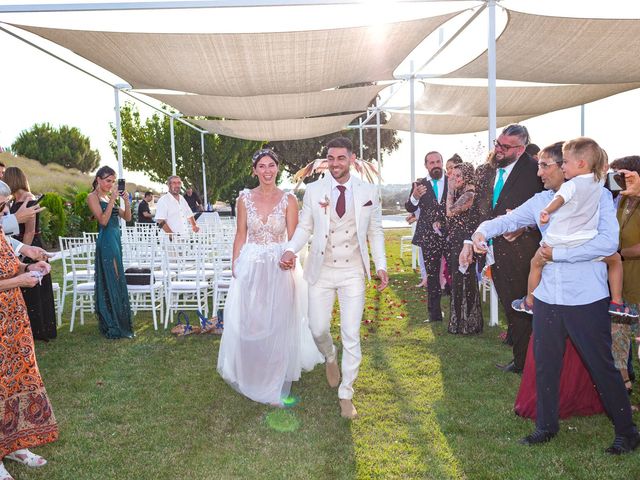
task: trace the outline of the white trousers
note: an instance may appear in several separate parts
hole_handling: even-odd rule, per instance
[[[337,359],[337,352],[330,331],[330,324],[335,297],[337,292],[340,309],[340,331],[343,348],[341,368],[342,372],[342,379],[337,395],[341,399],[351,399],[353,395],[353,385],[357,376],[362,357],[360,342],[360,327],[365,299],[365,274],[362,267],[352,268],[335,268],[322,266],[318,281],[313,285],[309,285],[309,325],[317,347],[327,361],[333,361]]]

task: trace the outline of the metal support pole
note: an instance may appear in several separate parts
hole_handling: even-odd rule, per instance
[[[204,134],[205,133],[201,132],[201,151],[202,171],[203,191],[202,196],[204,203],[203,207],[208,212],[208,204],[209,206],[207,191],[206,175],[205,158],[205,153]]]
[[[415,90],[414,63],[412,59],[410,62],[410,72],[411,76],[409,81],[410,93],[410,158],[411,182],[414,182],[416,178],[415,155]],[[411,261],[412,269],[415,270],[418,262],[418,255],[416,246],[412,246],[411,253]],[[415,222],[412,227],[412,234],[415,233]],[[440,34],[442,34],[442,29],[440,29]]]
[[[489,90],[488,95],[489,103],[488,107],[489,127],[488,132],[489,148],[491,148],[495,139],[497,125],[496,116],[496,45],[495,22],[495,0],[488,0],[487,2],[489,17],[488,48],[488,86]],[[490,318],[489,325],[492,326],[498,325],[498,296],[492,281],[490,300]]]
[[[172,175],[176,175],[176,162],[175,145],[174,122],[174,118],[172,115],[170,118],[170,131],[171,143],[172,165]]]
[[[581,136],[585,136],[585,106],[584,104],[580,106],[581,120],[580,134]]]
[[[376,101],[376,131],[377,137],[376,135],[377,155],[377,164],[380,175],[378,178],[378,183],[381,183],[380,177],[382,173],[381,147],[381,139],[380,110],[378,107],[378,101]]]
[[[360,160],[364,160],[364,150],[363,129],[363,122],[361,117],[359,120],[359,144],[360,156]]]
[[[122,143],[121,120],[120,106],[119,97],[120,89],[124,87],[123,85],[116,85],[114,88],[114,102],[115,106],[116,128],[117,155],[118,169],[118,178],[124,178]],[[121,208],[125,207],[124,199],[120,196],[119,203]],[[121,229],[125,228],[126,224],[125,220],[121,218],[120,223]]]

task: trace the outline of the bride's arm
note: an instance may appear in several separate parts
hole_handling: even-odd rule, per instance
[[[286,221],[288,237],[289,241],[291,239],[296,229],[298,222],[299,215],[298,214],[298,203],[296,197],[293,195],[288,195],[288,202],[286,210]]]
[[[235,262],[239,255],[242,247],[246,242],[247,232],[247,214],[245,205],[239,196],[236,202],[236,217],[237,221],[236,234],[234,239],[232,259],[232,269],[233,275],[235,278]]]

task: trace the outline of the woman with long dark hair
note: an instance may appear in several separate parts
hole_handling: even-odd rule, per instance
[[[87,204],[98,222],[99,232],[96,242],[95,265],[95,309],[98,319],[100,332],[107,338],[133,338],[133,333],[130,306],[122,259],[121,235],[119,223],[119,218],[131,221],[131,207],[128,193],[124,191],[119,192],[117,184],[115,171],[106,165],[97,170],[93,186],[93,190],[87,197]],[[124,209],[119,208],[115,203],[121,196],[124,200]]]
[[[42,278],[40,283],[31,288],[22,288],[22,294],[26,305],[34,339],[46,341],[57,337],[56,316],[51,276],[47,274]],[[8,167],[5,172],[4,180],[11,189],[14,200],[9,211],[15,214],[25,202],[28,208],[36,204],[35,196],[31,193],[28,180],[23,171],[17,167]],[[20,231],[14,237],[25,245],[32,245],[38,247],[43,247],[40,235],[40,214],[36,214],[36,216],[19,225]],[[35,262],[25,257],[24,262],[28,264]]]

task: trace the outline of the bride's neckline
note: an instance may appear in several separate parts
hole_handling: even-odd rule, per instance
[[[281,193],[280,197],[277,202],[274,203],[272,207],[267,211],[269,212],[264,218],[260,213],[252,196],[256,193],[257,189],[249,190],[250,193],[249,198],[256,216],[262,225],[266,225],[269,219],[274,213],[286,195],[286,193],[275,189],[274,193],[277,192]]]

